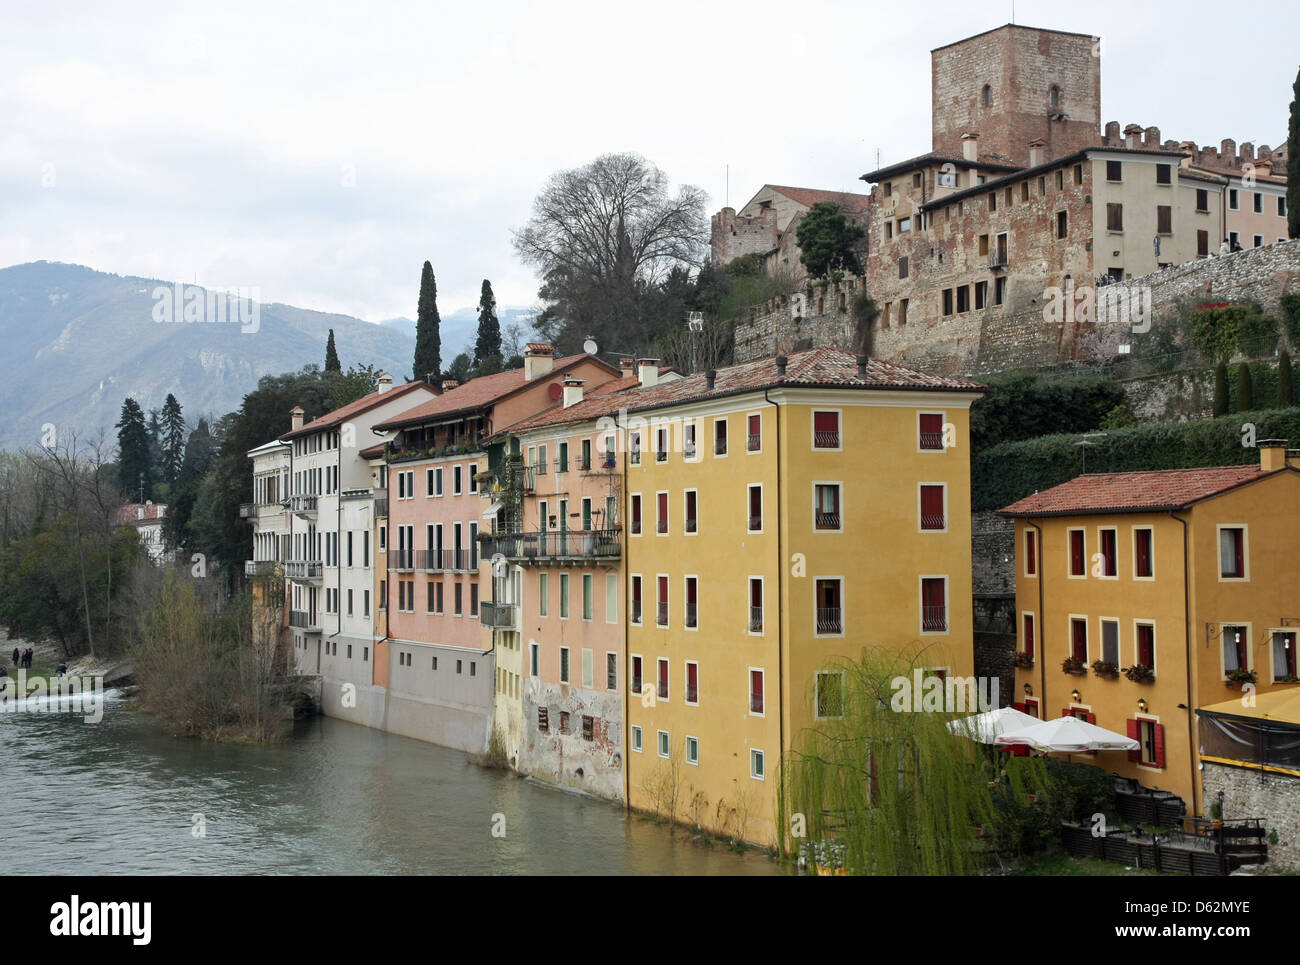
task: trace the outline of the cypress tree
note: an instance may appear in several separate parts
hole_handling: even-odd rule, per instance
[[[167,462],[164,443],[164,428],[158,409],[150,409],[147,431],[149,442],[151,473],[155,480],[169,480],[166,470]]]
[[[1237,387],[1237,412],[1248,412],[1254,410],[1253,387],[1250,370],[1247,363],[1243,362],[1238,365],[1236,375]]]
[[[123,403],[119,421],[116,425],[118,429],[118,484],[121,494],[130,501],[149,499],[152,495],[153,475],[149,447],[149,438],[143,410],[133,398],[127,397]]]
[[[1216,365],[1214,372],[1214,383],[1213,413],[1216,418],[1228,414],[1229,404],[1229,392],[1227,368],[1225,362],[1221,361]]]
[[[418,380],[438,380],[441,374],[440,318],[436,303],[436,282],[431,263],[426,261],[423,266],[418,300],[416,342],[414,360],[414,377]]]
[[[171,484],[176,482],[179,477],[185,452],[186,425],[182,413],[182,407],[173,394],[169,393],[166,398],[162,412],[162,472],[160,478]]]
[[[341,364],[336,350],[334,332],[332,328],[329,331],[326,349],[325,363],[324,367],[325,371],[341,372]]]
[[[1293,404],[1292,365],[1289,353],[1286,349],[1282,349],[1279,356],[1277,376],[1278,380],[1278,408],[1290,408]]]
[[[1289,126],[1287,144],[1287,192],[1286,197],[1288,224],[1288,236],[1292,239],[1300,237],[1300,70],[1293,85],[1293,100],[1290,105]]]
[[[482,283],[478,319],[478,329],[473,362],[475,369],[479,369],[486,362],[494,357],[499,359],[501,352],[501,331],[496,309],[496,302],[490,281],[485,278]]]

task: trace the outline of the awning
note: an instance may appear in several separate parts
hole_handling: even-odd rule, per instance
[[[493,502],[482,514],[482,519],[495,519],[502,507],[501,502]]]

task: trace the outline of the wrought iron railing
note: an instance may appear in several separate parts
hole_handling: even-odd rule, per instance
[[[482,553],[490,558],[498,554],[512,561],[532,562],[559,559],[617,559],[621,554],[621,531],[612,529],[595,530],[556,530],[532,533],[515,533],[495,534],[482,539]]]
[[[816,625],[818,633],[843,633],[842,611],[841,607],[818,607],[816,614]]]

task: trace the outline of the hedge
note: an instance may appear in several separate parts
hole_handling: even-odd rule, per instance
[[[1281,438],[1300,446],[1300,407],[1239,413],[1211,420],[1149,424],[1115,430],[1089,440],[1086,450],[1087,471],[1091,472],[1115,472],[1249,464],[1259,461],[1258,449],[1243,447],[1243,422],[1255,425],[1255,439]],[[975,511],[998,510],[1026,496],[1070,480],[1082,472],[1081,434],[1055,435],[999,444],[974,452],[972,459],[972,507]]]

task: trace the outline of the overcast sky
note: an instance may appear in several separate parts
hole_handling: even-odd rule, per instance
[[[443,314],[476,303],[482,278],[491,278],[500,304],[533,305],[538,282],[513,254],[509,230],[525,222],[533,198],[551,171],[579,166],[607,150],[641,152],[677,182],[697,184],[711,194],[710,213],[724,205],[730,168],[730,203],[738,208],[765,182],[844,190],[865,190],[858,176],[876,165],[926,151],[930,144],[929,50],[1010,21],[1011,3],[725,2],[619,2],[339,3],[18,3],[2,0],[0,30],[0,266],[43,259],[224,288],[256,287],[263,299],[377,319],[414,314],[421,264],[433,262]],[[1276,145],[1285,139],[1300,15],[1290,4],[1092,2],[1084,4],[1018,0],[1016,23],[1101,35],[1103,119],[1159,126],[1163,137],[1216,144],[1224,138]]]

